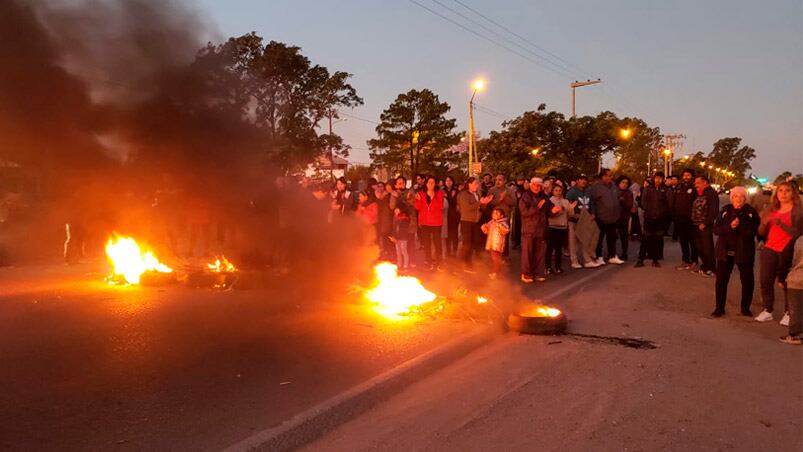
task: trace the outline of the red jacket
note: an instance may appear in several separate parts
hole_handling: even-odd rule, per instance
[[[367,223],[371,225],[377,224],[378,220],[378,204],[375,202],[370,202],[370,203],[358,205],[357,210],[357,216],[363,219]]]
[[[437,190],[429,205],[426,200],[427,196],[426,191],[421,191],[417,193],[415,201],[415,207],[418,212],[418,224],[421,226],[443,226],[444,195],[443,191]]]

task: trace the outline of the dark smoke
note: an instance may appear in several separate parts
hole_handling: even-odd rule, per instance
[[[215,104],[214,93],[209,93],[204,68],[192,64],[205,42],[222,40],[207,20],[183,2],[170,0],[68,0],[60,1],[0,0],[0,158],[20,164],[26,177],[16,212],[0,230],[0,252],[16,262],[58,257],[62,249],[65,222],[80,225],[90,254],[102,258],[102,245],[113,230],[138,237],[157,247],[161,255],[176,258],[187,248],[190,234],[211,244],[207,250],[274,266],[321,264],[335,256],[353,264],[370,254],[364,246],[366,236],[350,222],[332,228],[317,212],[329,206],[312,200],[311,193],[275,183],[282,171],[270,164],[270,150],[264,147],[261,134],[247,119]],[[291,218],[280,225],[279,214]]]

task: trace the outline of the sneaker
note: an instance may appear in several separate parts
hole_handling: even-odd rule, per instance
[[[700,270],[698,265],[696,263],[689,265],[689,270],[693,273],[699,273]]]
[[[763,310],[756,318],[755,316],[755,320],[759,322],[765,322],[773,320],[773,314],[765,310]]]
[[[752,317],[753,315],[752,311],[748,310],[742,310],[741,313],[742,316],[748,317]]]
[[[573,263],[572,265],[571,263],[571,268],[576,269],[581,269],[584,267],[578,263]]]
[[[497,274],[495,273],[491,273],[487,276],[489,276],[489,279],[494,280],[498,279],[497,278]]]
[[[803,344],[803,339],[802,341],[800,337],[790,336],[785,336],[778,339],[782,342],[791,345],[799,345]]]
[[[625,263],[625,261],[621,260],[618,256],[614,256],[614,257],[608,260],[608,263],[617,265],[621,265]]]
[[[596,259],[596,263],[600,265],[604,265],[606,264],[605,260],[601,257],[599,257]]]
[[[709,270],[705,270],[707,271],[701,271],[699,272],[700,276],[704,277],[705,278],[711,278],[715,276],[714,272]]]
[[[653,260],[652,265],[653,267],[660,268],[661,266],[660,262],[657,260]]]
[[[639,268],[644,267],[644,264],[643,260],[638,260],[634,266],[634,268]]]
[[[565,272],[561,269],[556,269],[554,273],[558,275],[560,275],[564,273]]]
[[[522,280],[520,281],[526,284],[529,284],[534,282],[534,280],[533,278],[526,275],[521,275],[520,279]]]
[[[554,272],[551,268],[547,268],[546,270],[546,274],[549,275],[553,274]]]
[[[720,310],[715,310],[709,315],[712,317],[718,318],[724,316],[725,312]]]
[[[679,265],[674,268],[679,271],[685,270],[689,270],[691,267],[691,265],[687,263],[683,263]]]
[[[596,268],[601,266],[603,264],[599,264],[598,261],[597,261],[591,260],[593,261],[586,262],[584,265],[585,268]]]
[[[786,312],[780,321],[780,325],[788,327],[790,322],[790,316],[788,312]]]
[[[546,280],[546,278],[542,276],[539,276],[535,278],[536,283],[537,282],[545,282]]]

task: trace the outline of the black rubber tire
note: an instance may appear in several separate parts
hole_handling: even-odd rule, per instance
[[[556,317],[526,317],[515,314],[510,314],[507,320],[507,324],[510,330],[524,334],[543,335],[557,335],[566,332],[568,322],[565,315],[562,313]]]

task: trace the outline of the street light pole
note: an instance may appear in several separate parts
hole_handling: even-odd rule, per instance
[[[476,153],[476,149],[475,132],[473,114],[474,106],[473,102],[477,93],[483,89],[485,84],[485,80],[480,79],[473,81],[473,92],[469,102],[469,114],[468,147],[468,164],[467,173],[470,177],[474,173],[473,169],[473,165],[478,159]]]
[[[589,80],[582,82],[575,81],[575,82],[569,84],[572,90],[571,105],[572,114],[572,118],[576,118],[576,88],[579,87],[591,85],[601,83],[601,79],[597,79],[595,80]]]

